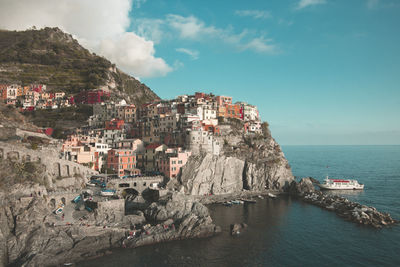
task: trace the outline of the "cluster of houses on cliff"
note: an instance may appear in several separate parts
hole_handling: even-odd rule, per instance
[[[78,129],[64,141],[61,151],[61,157],[88,166],[94,170],[116,174],[120,177],[127,175],[138,175],[152,173],[162,174],[170,178],[176,177],[181,169],[186,163],[190,155],[205,152],[216,155],[220,153],[224,141],[220,137],[228,120],[239,120],[245,133],[261,133],[261,123],[257,107],[243,102],[232,103],[232,97],[226,96],[219,96],[198,92],[193,95],[183,95],[171,100],[159,100],[139,106],[129,105],[123,100],[118,103],[110,101],[110,93],[102,90],[86,90],[74,95],[67,95],[63,92],[49,92],[44,84],[35,84],[27,86],[0,84],[0,99],[9,105],[19,106],[21,110],[52,109],[72,106],[78,104],[88,104],[93,106],[93,114],[88,121],[88,126]]]
[[[171,100],[159,100],[139,106],[129,105],[124,101],[118,103],[110,102],[93,103],[93,115],[89,119],[89,125],[78,130],[65,141],[62,148],[62,156],[66,159],[81,163],[99,171],[116,173],[120,177],[128,175],[136,175],[152,173],[165,175],[166,177],[173,178],[177,176],[180,170],[186,163],[190,155],[199,153],[203,151],[218,155],[223,145],[220,136],[225,126],[220,123],[232,119],[240,120],[245,132],[252,133],[261,133],[261,124],[257,107],[243,102],[232,103],[232,97],[200,93],[192,95],[183,95]]]
[[[55,109],[73,106],[77,104],[92,104],[101,103],[107,100],[111,93],[101,90],[86,90],[74,95],[72,94],[68,95],[64,92],[61,91],[51,92],[47,90],[47,86],[43,84],[33,84],[25,86],[22,86],[18,84],[0,84],[0,101],[4,102],[5,104],[20,107],[24,111],[31,111],[37,109]]]

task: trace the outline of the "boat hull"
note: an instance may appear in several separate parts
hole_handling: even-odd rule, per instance
[[[364,189],[364,185],[352,186],[333,186],[321,184],[319,184],[320,189],[325,190],[362,190]]]

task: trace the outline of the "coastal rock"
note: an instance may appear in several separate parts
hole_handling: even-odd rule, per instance
[[[238,235],[243,232],[244,229],[248,227],[248,225],[244,223],[234,223],[236,224],[231,224],[230,227],[230,231],[231,235]]]
[[[156,225],[148,225],[137,231],[134,236],[126,239],[123,244],[127,247],[134,247],[168,241],[186,238],[204,237],[213,235],[216,233],[220,232],[220,228],[214,225],[206,207],[202,204],[196,201],[194,201],[180,193],[175,193],[166,200],[157,203],[153,203],[144,211],[147,221],[151,221],[157,223]]]
[[[76,262],[92,256],[103,255],[106,251],[123,246],[136,246],[186,238],[203,237],[213,235],[221,230],[214,225],[206,207],[182,194],[175,194],[168,196],[161,201],[150,205],[144,212],[137,210],[134,214],[121,216],[120,201],[108,201],[99,206],[95,212],[88,214],[86,219],[77,221],[74,225],[70,224],[53,226],[57,219],[49,207],[45,197],[38,196],[25,198],[20,200],[13,195],[7,195],[0,191],[0,246],[0,266],[10,265],[15,266],[55,266],[67,262]],[[141,235],[137,235],[131,243],[127,238],[132,230],[147,224],[141,231]],[[154,222],[158,222],[158,225],[149,225]]]
[[[284,191],[288,189],[290,184],[293,180],[293,176],[290,167],[279,146],[272,137],[263,138],[246,136],[231,135],[222,137],[225,143],[224,148],[220,155],[214,155],[209,153],[205,153],[191,156],[177,179],[173,179],[167,186],[178,191],[183,189],[186,194],[195,195],[215,195],[239,193],[244,190],[257,191],[257,192],[271,190]]]
[[[241,191],[243,188],[242,176],[245,164],[245,161],[233,157],[217,156],[210,154],[206,154],[204,157],[201,155],[190,159],[183,169],[181,179],[186,193],[193,195],[218,194],[227,194]]]
[[[310,177],[306,177],[301,179],[300,182],[292,181],[292,183],[290,185],[289,192],[291,195],[298,196],[304,196],[304,194],[308,193],[315,192],[315,188],[313,182],[316,180]]]
[[[338,196],[330,195],[326,195],[320,191],[316,191],[312,192],[306,192],[299,195],[304,201],[328,210],[333,211],[339,216],[345,219],[359,224],[371,226],[377,228],[381,228],[385,226],[394,224],[399,222],[390,216],[390,214],[380,212],[375,209],[377,208],[362,205],[356,202],[349,201],[348,199]]]

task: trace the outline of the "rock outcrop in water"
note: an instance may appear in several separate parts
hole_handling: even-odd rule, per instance
[[[220,137],[220,142],[224,144],[223,148],[219,156],[208,153],[202,153],[192,156],[184,167],[180,176],[168,185],[178,190],[183,190],[186,194],[195,195],[204,195],[213,194],[213,195],[238,193],[244,190],[256,191],[260,192],[268,190],[284,191],[288,189],[290,184],[293,180],[291,169],[280,147],[271,136],[269,131],[263,135],[243,135],[237,132],[224,130],[226,134]]]
[[[175,193],[166,199],[156,203],[153,203],[144,211],[147,221],[154,222],[152,226],[148,225],[141,230],[135,232],[135,234],[126,239],[123,244],[127,247],[134,247],[174,240],[199,237],[205,237],[213,235],[221,231],[220,228],[214,225],[207,209],[204,205],[181,194]]]
[[[397,223],[388,213],[383,213],[378,211],[373,207],[369,207],[349,200],[343,197],[332,195],[327,195],[320,191],[316,190],[313,184],[315,181],[312,177],[302,178],[299,183],[293,181],[290,187],[290,193],[295,196],[299,197],[306,202],[318,206],[327,210],[336,212],[337,215],[345,219],[359,224],[372,226],[376,228],[381,228],[384,226],[391,225]]]

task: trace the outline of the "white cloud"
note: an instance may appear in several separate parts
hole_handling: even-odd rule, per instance
[[[302,9],[309,6],[321,4],[325,4],[327,2],[324,0],[300,0],[297,5],[296,9]]]
[[[177,36],[181,39],[202,42],[208,42],[212,41],[216,42],[220,42],[232,45],[240,50],[251,50],[262,53],[274,53],[278,51],[277,46],[273,44],[273,39],[265,39],[264,36],[258,36],[254,37],[254,31],[252,34],[249,30],[245,29],[239,33],[236,33],[233,27],[229,26],[226,28],[220,28],[213,26],[206,25],[206,23],[194,16],[185,17],[180,15],[170,14],[166,16],[165,20],[156,20],[152,23],[146,21],[147,24],[157,24],[161,28],[154,28],[158,31],[162,32],[163,37],[167,32],[171,33],[171,36]],[[146,30],[142,31],[143,36],[150,36],[154,34],[151,27],[138,26],[138,28],[144,29]]]
[[[267,19],[272,17],[270,12],[265,10],[236,10],[235,13],[236,15],[244,17],[251,17],[255,19]]]
[[[134,21],[134,23],[136,27],[135,32],[139,35],[146,38],[148,40],[152,40],[155,44],[160,43],[160,42],[163,38],[165,34],[162,29],[162,27],[164,23],[164,21],[160,19],[154,19],[142,18],[144,19],[139,19]]]
[[[249,42],[242,45],[240,45],[240,48],[244,50],[253,50],[262,53],[275,53],[279,52],[279,50],[277,46],[273,44],[271,39],[265,39],[262,37],[258,38],[255,38],[253,39]]]
[[[193,60],[195,60],[199,58],[199,53],[198,51],[185,48],[177,48],[176,51],[179,52],[189,55]]]
[[[45,27],[58,27],[65,31],[74,35],[78,40],[82,44],[98,54],[106,56],[124,70],[135,76],[145,77],[162,76],[172,70],[163,59],[155,57],[154,43],[146,41],[132,32],[128,32],[127,29],[130,25],[129,13],[133,5],[137,7],[144,3],[146,0],[115,0],[111,1],[107,0],[34,0],[1,0],[0,5],[0,28],[11,30],[23,30],[33,26],[40,28]],[[125,58],[121,56],[121,47],[129,49],[128,56]],[[134,53],[135,49],[146,54]]]
[[[196,39],[202,36],[207,35],[217,35],[221,32],[213,26],[206,26],[204,22],[193,16],[185,17],[178,15],[170,14],[166,16],[166,21],[171,28],[177,30],[179,33],[181,38],[186,39]]]
[[[379,0],[367,0],[367,7],[368,9],[372,9],[376,7],[379,3]]]
[[[163,76],[172,71],[171,67],[167,65],[163,59],[154,57],[155,51],[154,46],[152,41],[148,41],[141,37],[131,32],[126,32],[116,40],[110,39],[103,39],[100,45],[100,53],[115,62],[119,62],[120,67],[132,73],[136,76],[140,77]]]
[[[290,20],[280,19],[278,21],[279,26],[280,25],[290,26],[293,25],[293,21]]]

